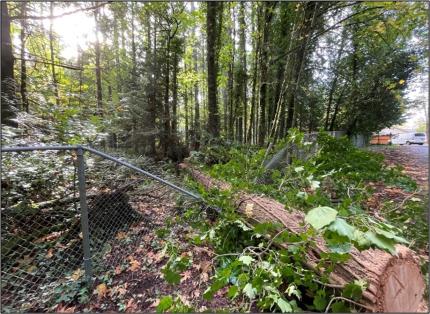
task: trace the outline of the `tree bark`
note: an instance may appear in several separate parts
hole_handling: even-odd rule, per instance
[[[177,131],[178,119],[177,115],[178,99],[178,84],[177,80],[178,64],[179,60],[177,50],[176,52],[177,47],[175,47],[175,50],[173,56],[173,84],[172,111],[172,133],[175,138],[177,137]]]
[[[210,1],[212,2],[207,2],[207,16],[206,20],[207,40],[207,74],[208,96],[208,133],[214,138],[218,138],[220,133],[220,123],[217,100],[217,74],[218,70],[217,53],[217,44],[218,36],[217,19],[219,7],[219,3]]]
[[[260,61],[260,99],[259,103],[260,113],[259,134],[258,139],[258,146],[264,146],[267,130],[267,115],[266,108],[267,96],[268,70],[269,48],[270,26],[273,15],[272,9],[273,11],[274,4],[269,2],[264,2],[265,8],[264,12],[263,29],[263,35],[261,48]]]
[[[10,34],[10,19],[6,2],[3,1],[0,3],[1,7],[1,98],[2,102],[1,107],[1,123],[11,126],[17,127],[17,123],[10,120],[16,117],[13,111],[13,107],[16,105],[15,88],[15,82],[13,69],[14,65],[14,59],[12,51],[12,44]]]
[[[328,130],[329,126],[329,121],[331,109],[334,93],[337,87],[339,66],[341,65],[339,64],[343,51],[346,37],[346,33],[345,28],[342,33],[342,37],[339,50],[334,64],[335,68],[334,72],[334,76],[329,93],[328,105],[327,106],[325,124],[325,130]]]
[[[98,7],[94,10],[95,28],[96,41],[95,44],[95,54],[96,66],[95,70],[96,80],[96,96],[97,110],[97,114],[102,115],[103,115],[103,107],[101,73],[101,67],[100,63],[101,55],[99,38],[98,34],[99,30],[99,22],[98,18],[99,14],[99,9]]]
[[[415,253],[403,245],[396,245],[397,257],[378,249],[368,249],[361,252],[354,248],[350,252],[350,257],[346,262],[337,264],[329,276],[329,281],[331,285],[341,288],[357,279],[364,279],[368,285],[367,289],[363,292],[363,297],[360,302],[366,310],[376,312],[416,312],[425,309],[424,293],[425,284]],[[266,222],[276,222],[281,224],[285,229],[294,234],[305,232],[308,228],[304,220],[305,214],[301,211],[285,209],[284,205],[268,197],[243,192],[236,195],[234,202],[237,209],[251,225]],[[309,248],[303,262],[306,267],[321,275],[326,271],[317,265],[322,254],[329,252],[324,239],[318,235],[315,239],[315,246]],[[185,170],[208,190],[212,189],[231,190],[231,185],[223,181],[217,180],[193,168],[187,164],[181,164],[180,167]],[[281,248],[288,249],[288,244],[280,244]]]
[[[54,89],[54,93],[56,104],[58,107],[60,105],[60,101],[58,87],[58,82],[56,74],[54,56],[54,50],[53,43],[54,45],[53,26],[53,22],[52,17],[50,21],[49,38],[50,50],[51,68],[53,85]],[[54,2],[50,2],[50,16],[53,16],[54,4]]]
[[[20,37],[21,45],[20,49],[21,63],[21,80],[20,89],[22,105],[22,110],[28,113],[29,111],[29,105],[27,91],[27,74],[25,56],[25,43],[26,37],[25,33],[27,24],[25,20],[23,19],[20,24],[21,24]],[[21,14],[26,15],[26,10],[27,2],[23,1],[21,4]]]
[[[239,41],[241,64],[242,77],[241,86],[242,86],[241,93],[241,100],[243,108],[243,128],[241,127],[243,134],[243,142],[246,143],[247,141],[247,133],[246,135],[247,127],[248,112],[247,93],[247,81],[248,77],[247,72],[247,63],[246,40],[246,33],[245,10],[245,3],[241,1],[239,9],[239,20],[240,30]]]

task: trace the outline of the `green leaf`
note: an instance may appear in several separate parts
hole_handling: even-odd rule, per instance
[[[247,283],[243,289],[243,291],[248,298],[252,300],[253,299],[255,298],[256,293],[256,289],[252,287],[252,285],[251,283]]]
[[[313,209],[309,211],[305,217],[305,222],[309,223],[312,227],[318,230],[328,225],[333,222],[336,218],[338,212],[334,209],[330,207],[325,206],[321,206]]]
[[[288,302],[281,298],[278,298],[276,301],[276,302],[280,309],[283,313],[290,312],[293,310],[291,306]]]
[[[158,313],[159,312],[164,312],[168,310],[172,305],[173,304],[173,300],[171,296],[166,296],[162,298],[161,299],[156,309]]]
[[[162,271],[163,275],[164,273],[164,278],[168,283],[173,284],[177,284],[179,283],[181,278],[180,274],[173,271],[169,268],[165,267]]]
[[[349,243],[338,243],[334,244],[329,244],[327,245],[331,252],[341,254],[345,254],[350,252],[351,248],[351,244]]]
[[[318,294],[314,297],[313,304],[314,305],[316,310],[321,311],[325,310],[325,309],[327,305],[327,301],[324,295]]]
[[[333,313],[346,313],[351,311],[347,307],[344,302],[337,302],[337,301],[333,303],[332,302],[331,309]]]
[[[342,292],[344,297],[352,299],[356,301],[360,300],[362,296],[363,290],[362,286],[358,285],[354,283],[348,283],[344,288]]]
[[[396,251],[394,246],[395,242],[394,240],[386,238],[387,237],[382,236],[368,230],[365,234],[366,239],[368,239],[371,243],[375,245],[379,248],[389,251],[392,255],[396,255]]]
[[[231,286],[229,289],[227,294],[229,298],[234,299],[236,297],[237,297],[239,290],[237,286]]]
[[[254,261],[254,260],[255,259],[250,256],[244,255],[246,256],[242,256],[239,258],[239,262],[240,261],[244,264],[248,266]]]
[[[401,243],[408,244],[409,242],[405,239],[402,237],[396,235],[391,232],[383,230],[378,228],[374,228],[374,231],[378,234],[390,239],[392,239],[399,243]]]
[[[304,170],[304,167],[302,166],[298,166],[300,167],[295,167],[294,170],[296,172],[300,172]]]
[[[337,218],[329,225],[328,230],[330,230],[336,232],[340,235],[348,237],[351,240],[355,240],[355,233],[357,229],[346,222],[343,218]]]

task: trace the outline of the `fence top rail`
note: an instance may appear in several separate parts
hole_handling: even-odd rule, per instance
[[[148,172],[125,161],[90,147],[79,145],[59,145],[57,146],[21,146],[11,147],[9,146],[1,147],[1,152],[12,152],[35,151],[60,150],[85,150],[89,152],[99,156],[103,158],[114,162],[120,164],[157,181],[181,193],[189,196],[197,200],[201,201],[202,199],[200,195],[194,193],[180,187],[151,173]]]
[[[81,147],[83,148],[83,146],[77,145],[56,145],[50,146],[46,145],[48,146],[17,146],[13,147],[9,146],[2,146],[1,148],[1,152],[13,152],[32,151],[36,151],[57,150],[75,150]]]

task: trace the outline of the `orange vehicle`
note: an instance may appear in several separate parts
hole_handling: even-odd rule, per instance
[[[370,141],[370,144],[373,145],[386,145],[390,144],[391,140],[391,134],[385,134],[383,135],[373,135]]]

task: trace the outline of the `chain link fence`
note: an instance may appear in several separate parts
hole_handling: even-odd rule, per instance
[[[108,272],[121,272],[123,267],[133,267],[133,251],[139,248],[139,243],[144,238],[146,230],[145,226],[149,221],[142,197],[155,197],[172,191],[170,188],[198,199],[199,197],[175,185],[156,176],[161,174],[156,166],[150,169],[149,176],[141,176],[147,173],[119,159],[94,150],[71,147],[66,147],[59,150],[27,151],[16,152],[11,148],[2,153],[1,245],[1,255],[2,264],[1,275],[1,298],[3,311],[58,311],[58,305],[83,304],[91,298],[91,289],[98,284],[98,279]],[[147,166],[148,161],[141,161]]]

